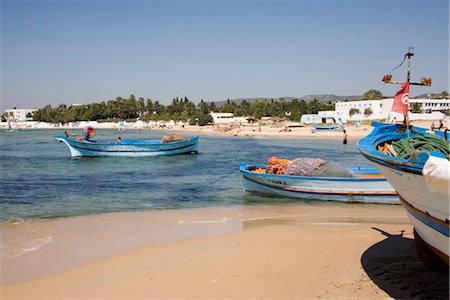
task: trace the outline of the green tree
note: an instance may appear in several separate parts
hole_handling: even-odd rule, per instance
[[[363,94],[363,99],[366,100],[376,100],[383,99],[383,96],[381,92],[377,90],[371,89],[369,90]]]
[[[410,102],[410,109],[412,113],[422,113],[422,108],[420,103],[416,102],[412,102],[411,104]]]
[[[364,113],[365,117],[367,117],[373,114],[373,112],[371,108],[365,108]]]
[[[320,103],[317,99],[313,99],[313,101],[312,101],[308,104],[309,110],[308,108],[309,112],[309,113],[316,114],[317,114],[320,109]]]
[[[359,109],[355,108],[351,108],[349,111],[349,113],[350,117],[351,117],[356,114],[360,113]]]

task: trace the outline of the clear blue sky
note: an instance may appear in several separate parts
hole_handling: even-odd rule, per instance
[[[416,47],[412,70],[415,81],[422,76],[433,77],[432,88],[412,87],[411,95],[449,90],[449,1],[361,1],[78,1],[1,1],[2,88],[0,110],[11,108],[37,108],[49,105],[98,102],[113,99],[118,96],[127,97],[131,94],[169,104],[174,97],[187,97],[191,100],[220,101],[228,98],[302,96],[309,94],[361,95],[369,89],[378,89],[385,95],[393,95],[398,86],[382,85],[381,77],[400,63],[409,46]],[[405,67],[393,72],[395,79],[404,80]]]

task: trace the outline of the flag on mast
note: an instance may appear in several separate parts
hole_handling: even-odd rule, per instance
[[[397,92],[394,98],[392,109],[392,111],[394,111],[402,114],[407,117],[408,113],[409,92],[409,89],[410,85],[409,82],[404,82],[402,85],[401,89]]]

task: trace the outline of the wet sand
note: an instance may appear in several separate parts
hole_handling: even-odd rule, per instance
[[[426,267],[415,255],[412,229],[401,205],[377,205],[345,204],[329,202],[312,205],[304,203],[228,207],[113,214],[6,224],[2,224],[2,243],[7,242],[1,264],[1,298],[8,299],[17,297],[34,298],[88,297],[127,298],[131,297],[218,298],[230,297],[273,298],[359,298],[384,299],[388,297],[403,298],[448,298],[448,273],[436,273]],[[34,250],[17,256],[18,250],[26,241],[45,237],[51,239]],[[13,240],[13,236],[21,236],[21,240]]]

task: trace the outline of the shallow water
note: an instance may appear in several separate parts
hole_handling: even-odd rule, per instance
[[[95,158],[71,158],[67,146],[56,141],[52,136],[64,134],[62,129],[54,130],[25,130],[14,132],[0,131],[0,162],[1,170],[0,221],[36,218],[50,218],[115,212],[241,205],[280,202],[297,202],[303,200],[245,194],[242,190],[242,180],[238,170],[241,161],[257,164],[265,164],[268,157],[275,155],[282,158],[309,157],[320,157],[343,166],[348,165],[369,164],[359,153],[354,142],[344,145],[335,140],[255,138],[237,137],[200,136],[199,155],[181,155],[165,157],[147,157],[135,158],[117,157]],[[173,134],[173,132],[128,130],[121,132],[101,129],[96,131],[96,138],[116,138],[120,135],[122,139],[133,138],[159,139],[163,134]],[[316,201],[308,201],[309,205],[316,205]]]

